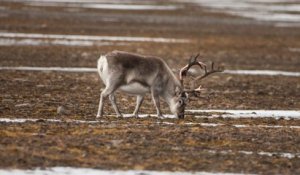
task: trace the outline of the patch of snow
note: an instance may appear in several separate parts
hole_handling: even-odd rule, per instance
[[[277,156],[287,158],[289,159],[298,158],[300,157],[300,153],[288,153],[272,152],[266,152],[260,151],[262,152],[257,152],[258,155],[265,156],[269,156],[269,157],[273,156]]]
[[[129,4],[138,2],[141,0],[1,0],[3,1],[20,2],[47,2],[64,3],[120,3],[122,2],[127,3],[131,3]],[[144,0],[142,0],[146,2],[148,1]],[[148,0],[150,1],[152,0]]]
[[[24,4],[31,6],[50,7],[58,7],[77,8],[86,8],[97,9],[116,10],[165,10],[175,10],[183,7],[176,5],[158,5],[152,4],[154,5],[146,4],[135,4],[123,3],[121,2],[117,4],[118,3],[109,3],[99,2],[101,3],[95,2],[79,2],[81,3],[75,2],[77,3],[71,2],[57,2],[51,1],[53,2],[47,1],[28,1]]]
[[[254,129],[254,127],[261,128],[270,128],[274,129],[279,128],[285,128],[296,129],[300,129],[300,126],[296,126],[282,125],[245,125],[241,124],[239,125],[235,124],[231,126],[234,126],[232,127],[243,128],[249,128],[253,127]]]
[[[81,175],[85,174],[92,175],[121,175],[119,174],[126,175],[242,175],[244,174],[233,173],[229,173],[207,172],[178,172],[162,171],[158,171],[136,170],[104,170],[88,168],[84,168],[64,167],[51,167],[53,168],[40,169],[26,170],[16,169],[12,169],[0,170],[0,174],[3,175],[12,175],[16,174],[21,175],[30,175],[28,174],[35,175],[71,175],[69,174],[76,175]]]
[[[221,73],[229,74],[244,75],[259,75],[276,76],[278,75],[283,76],[293,76],[298,77],[300,76],[300,72],[292,72],[286,71],[268,70],[225,70]],[[188,75],[194,76],[198,76],[204,73],[203,72],[203,71],[198,69],[192,68],[188,71]],[[172,72],[177,72],[177,70],[175,70]],[[296,49],[295,49],[292,51],[296,51]],[[300,48],[299,51],[300,53]]]
[[[289,48],[289,51],[294,52],[300,52],[300,48]]]
[[[300,158],[300,153],[292,153],[276,152],[267,152],[261,151],[255,152],[251,151],[237,150],[239,151],[227,150],[220,150],[222,151],[214,150],[205,150],[209,153],[214,154],[221,154],[228,155],[236,153],[248,155],[256,155],[272,157],[273,156],[286,158],[291,159],[296,158]]]
[[[78,67],[0,67],[0,70],[13,70],[32,71],[53,71],[72,72],[97,72],[97,70],[96,68]],[[227,74],[247,75],[259,75],[278,76],[278,75],[285,76],[300,77],[300,72],[289,72],[281,71],[263,70],[225,70],[224,73]]]
[[[212,127],[227,126],[239,128],[270,128],[274,129],[281,128],[300,129],[300,126],[282,125],[252,125],[238,124],[234,124],[230,125],[226,124],[227,125],[220,123],[203,123],[191,122],[182,123],[185,125],[199,125],[205,127]],[[168,122],[156,122],[159,124],[176,125],[176,123]]]
[[[102,42],[104,41],[99,42],[95,41],[77,40],[58,39],[18,39],[4,38],[0,38],[0,46],[24,46],[28,45],[33,46],[42,46],[55,45],[74,46],[94,46],[119,45],[123,45],[125,44],[106,42]]]
[[[123,4],[85,4],[80,7],[87,8],[104,9],[122,10],[174,10],[179,9],[179,7],[174,5],[137,5],[129,4],[131,5]]]
[[[300,111],[298,110],[186,110],[187,114],[191,114],[196,115],[194,114],[209,113],[221,113],[217,116],[225,117],[234,118],[260,118],[265,117],[278,118],[282,117],[285,118],[291,118],[300,119]]]
[[[183,124],[188,125],[199,125],[205,127],[212,127],[223,126],[223,124],[213,123],[198,123],[188,122]]]
[[[149,42],[168,43],[185,43],[189,42],[189,40],[183,39],[163,38],[159,38],[141,37],[118,36],[101,36],[81,35],[69,35],[51,34],[47,34],[27,33],[18,33],[0,32],[0,37],[7,38],[20,38],[41,39],[56,39],[61,41],[59,42],[62,42],[66,40],[80,40],[85,41],[83,40],[90,41],[116,41],[137,42]]]
[[[68,119],[64,120],[56,119],[44,119],[24,118],[0,118],[0,123],[17,123],[36,122],[40,122],[61,123],[67,123],[88,124],[93,124],[102,123],[105,121],[99,120],[82,120]],[[255,125],[235,124],[230,125],[226,124],[227,125],[220,123],[204,123],[190,122],[185,122],[180,124],[189,126],[198,125],[199,125],[203,127],[212,127],[227,126],[239,128],[270,128],[274,129],[283,128],[296,129],[300,129],[300,126],[288,125]],[[160,122],[155,122],[152,124],[172,125],[177,125],[176,123],[163,121],[158,121]],[[150,116],[147,114],[143,114],[139,117],[144,118]],[[134,117],[130,114],[123,114],[127,117]],[[108,116],[115,117],[115,115],[114,115],[110,115]],[[126,124],[127,126],[131,126],[130,124]],[[135,124],[132,125],[135,126]]]
[[[170,125],[175,125],[175,123],[169,122],[157,122],[157,124],[161,124]]]
[[[300,23],[294,23],[282,22],[278,22],[273,25],[276,27],[288,28],[295,27],[300,27]]]
[[[97,72],[97,70],[96,68],[92,68],[78,67],[79,68],[73,67],[0,67],[0,70],[11,70],[28,71],[51,71],[68,72]]]
[[[3,123],[19,123],[32,122],[36,122],[42,119],[23,118],[0,118],[0,122]],[[61,122],[61,120],[50,119],[46,119],[43,121],[52,122]]]
[[[35,122],[40,122],[45,121],[43,122],[58,123],[64,123],[62,122],[71,123],[82,123],[91,124],[98,123],[102,123],[102,121],[97,121],[99,120],[94,121],[82,120],[70,120],[66,119],[68,120],[52,119],[44,119],[28,118],[0,118],[0,123],[18,123]]]
[[[16,100],[11,99],[2,99],[2,103],[12,103]]]
[[[6,10],[7,8],[8,7],[0,6],[0,10]]]
[[[14,106],[18,108],[27,107],[32,107],[33,105],[34,104],[27,103],[23,103],[21,104],[17,104]]]
[[[4,1],[17,2],[21,2],[31,6],[41,6],[48,7],[46,6],[55,7],[59,7],[88,8],[105,9],[126,10],[175,10],[179,8],[181,8],[181,6],[177,5],[160,5],[150,0],[145,0],[141,1],[137,0],[2,0]]]
[[[224,70],[223,74],[224,73],[229,74],[248,75],[265,75],[274,76],[278,75],[285,76],[291,76],[300,77],[300,72],[291,72],[281,71],[265,70]]]

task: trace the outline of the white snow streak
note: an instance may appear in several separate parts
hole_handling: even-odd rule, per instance
[[[217,151],[215,150],[206,150],[210,153],[215,154],[219,154],[228,155],[236,153],[248,155],[255,155],[272,157],[273,156],[287,158],[289,159],[298,158],[300,157],[300,153],[294,153],[278,152],[268,152],[260,151],[256,152],[250,151],[238,150],[240,151],[226,150]]]
[[[105,123],[105,121],[101,120],[82,120],[68,119],[64,120],[56,119],[46,119],[26,118],[0,118],[0,123],[18,123],[35,122],[39,122],[60,123],[66,123],[87,124],[94,124]],[[278,129],[282,128],[295,129],[300,129],[300,126],[288,125],[256,125],[236,124],[231,124],[233,125],[218,123],[210,123],[190,122],[184,122],[186,123],[181,123],[181,125],[194,126],[210,127],[215,127],[226,126],[240,128],[265,128]],[[177,125],[178,124],[172,122],[161,121],[159,122],[155,122],[151,124],[173,125]],[[140,117],[144,117],[148,116],[149,118],[149,115],[145,114],[141,114]],[[124,125],[129,126],[134,126],[137,124],[129,124],[127,123]],[[133,116],[130,114],[125,114],[126,117]],[[110,115],[108,116],[115,117],[114,115]]]
[[[300,110],[187,110],[185,111],[189,114],[198,115],[196,114],[208,113],[215,114],[211,117],[217,117],[236,118],[258,118],[267,117],[276,118],[280,118],[282,117],[287,119],[291,118],[300,119]]]
[[[279,118],[288,119],[292,119],[290,118],[296,119],[300,119],[300,110],[219,110],[195,110],[189,109],[191,110],[186,110],[186,114],[201,118],[205,117],[212,118],[218,117],[229,118],[270,118],[281,119]],[[157,115],[153,114],[139,114],[139,117],[143,118],[151,116],[155,117]],[[174,115],[170,114],[164,114],[164,118],[176,118]],[[132,114],[123,114],[123,117],[133,117]],[[113,115],[108,115],[111,116],[115,116]]]
[[[54,45],[73,46],[96,46],[115,45],[125,45],[125,43],[118,43],[99,41],[93,41],[81,40],[77,40],[57,39],[33,39],[24,39],[4,38],[0,38],[0,46],[49,46]]]
[[[145,5],[137,4],[115,4],[95,3],[68,3],[48,2],[27,2],[26,5],[32,6],[51,7],[58,7],[77,8],[83,8],[98,9],[117,10],[160,10],[158,11],[165,10],[175,10],[180,8],[179,6],[171,5],[151,5],[143,4]]]
[[[97,72],[97,69],[95,68],[79,67],[0,67],[0,70],[11,70],[28,71],[50,71],[67,72]]]
[[[193,126],[194,125],[199,125],[203,127],[212,127],[227,126],[239,128],[270,128],[275,129],[282,128],[299,129],[300,129],[300,126],[282,125],[252,125],[238,124],[234,124],[230,125],[226,124],[227,125],[220,123],[201,123],[191,122],[187,122],[182,124],[187,125]],[[157,122],[158,124],[175,125],[176,125],[176,123],[168,122]]]
[[[289,48],[288,50],[291,52],[300,52],[300,48]]]
[[[71,72],[97,72],[97,69],[95,68],[81,67],[0,67],[0,70],[11,70],[30,71],[52,71]],[[283,76],[300,77],[300,72],[291,72],[283,71],[263,70],[226,70],[222,73],[228,74],[243,75],[260,75],[275,76],[279,76],[277,75]]]
[[[49,39],[66,40],[76,40],[97,41],[116,41],[137,42],[148,42],[169,43],[185,43],[189,42],[189,40],[183,39],[163,38],[140,37],[119,36],[100,36],[94,35],[96,36],[88,35],[70,35],[52,34],[48,34],[28,33],[18,33],[0,32],[0,37],[7,38],[20,38],[41,39],[46,39],[51,40]]]
[[[291,76],[300,77],[300,72],[290,72],[282,71],[266,70],[225,70],[224,73],[229,74],[247,75],[265,75],[274,76],[278,75],[285,76]]]
[[[64,167],[51,167],[53,168],[42,169],[26,170],[14,169],[0,170],[0,174],[3,175],[16,175],[14,174],[23,175],[29,175],[27,174],[36,175],[85,175],[83,174],[92,175],[242,175],[244,174],[229,173],[207,172],[178,172],[162,171],[158,171],[136,170],[105,170],[86,168]]]
[[[65,123],[63,122],[70,123],[80,123],[87,124],[102,123],[102,121],[98,120],[94,121],[82,120],[75,120],[69,119],[65,120],[55,119],[46,119],[30,118],[0,118],[0,123],[18,123],[35,122],[42,122],[59,123]]]
[[[168,11],[171,10],[175,10],[183,7],[179,5],[160,5],[154,2],[148,1],[142,0],[144,1],[134,0],[81,0],[29,0],[9,0],[10,1],[17,2],[21,2],[29,6],[51,7],[77,8],[90,8],[97,9],[118,10],[160,10],[158,11],[164,10]]]

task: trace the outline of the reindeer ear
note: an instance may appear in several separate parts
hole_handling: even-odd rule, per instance
[[[184,99],[185,103],[189,102],[189,94],[186,92],[184,92],[184,97],[185,95]]]

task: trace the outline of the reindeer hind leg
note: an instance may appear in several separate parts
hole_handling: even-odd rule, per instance
[[[121,114],[117,105],[116,102],[115,94],[113,93],[109,95],[109,98],[113,107],[113,108],[115,111],[117,115],[117,117],[122,117],[122,114]]]
[[[121,83],[121,81],[117,81],[121,78],[118,79],[118,76],[115,76],[115,81],[111,81],[107,83],[106,87],[101,93],[100,97],[98,110],[97,114],[97,118],[102,117],[103,115],[103,109],[104,101],[107,96],[109,96],[115,92],[119,87]],[[115,102],[114,95],[111,97],[110,98],[114,109],[117,106]],[[117,113],[118,116],[118,113],[116,109],[115,110]]]

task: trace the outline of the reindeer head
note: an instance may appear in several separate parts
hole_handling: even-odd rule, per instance
[[[184,118],[185,110],[185,108],[189,100],[189,97],[194,96],[198,97],[198,94],[203,90],[200,85],[197,89],[196,86],[196,82],[204,78],[213,73],[220,72],[224,71],[219,66],[218,69],[214,69],[214,63],[212,62],[211,66],[211,70],[207,71],[207,65],[202,62],[196,60],[199,56],[199,54],[198,53],[195,57],[191,57],[188,64],[184,66],[184,67],[180,69],[179,78],[181,84],[181,88],[176,88],[175,93],[174,100],[174,106],[171,110],[175,115],[176,117],[180,118]],[[192,86],[188,89],[187,90],[184,86],[184,77],[186,77],[188,72],[191,67],[196,65],[200,67],[200,68],[204,70],[204,74],[197,77],[193,77],[193,81],[191,82]]]
[[[178,87],[176,87],[174,96],[172,98],[170,108],[172,113],[178,118],[182,119],[184,118],[184,114],[185,108],[188,102],[188,93],[187,93],[180,88]]]

